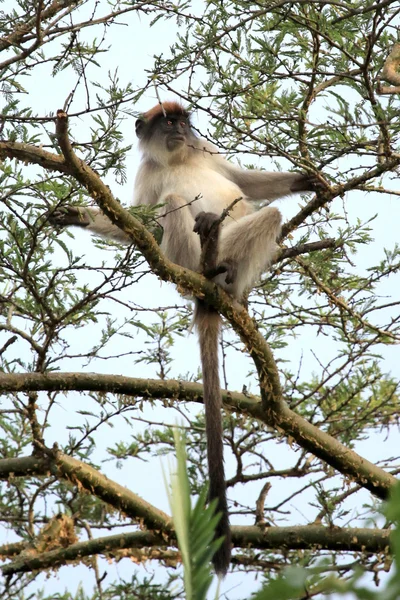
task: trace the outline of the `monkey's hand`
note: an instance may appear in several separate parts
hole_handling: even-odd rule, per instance
[[[320,179],[316,175],[302,174],[298,174],[298,178],[293,182],[290,188],[291,192],[301,192],[312,191],[316,192],[321,191],[326,188],[325,187]]]
[[[72,206],[67,206],[65,207],[60,207],[48,212],[46,216],[49,223],[55,227],[77,226],[86,227],[90,225],[90,219],[87,211],[83,208]]]
[[[212,237],[215,244],[218,242],[219,226],[216,224],[220,221],[220,217],[218,214],[211,212],[207,212],[201,211],[195,218],[195,223],[193,231],[199,235],[202,248],[206,241],[210,241],[210,237]]]

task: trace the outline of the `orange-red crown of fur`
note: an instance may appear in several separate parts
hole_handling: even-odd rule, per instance
[[[181,115],[187,118],[190,116],[189,112],[179,103],[175,101],[169,101],[158,104],[142,115],[148,122],[155,118],[159,116],[163,116],[165,111],[166,115],[171,114],[176,114]]]

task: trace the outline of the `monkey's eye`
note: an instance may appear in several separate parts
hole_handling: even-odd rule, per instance
[[[185,121],[181,121],[180,123],[181,127],[185,128],[187,124]]]
[[[170,127],[174,124],[173,123],[171,120],[167,120],[166,123],[167,126]]]

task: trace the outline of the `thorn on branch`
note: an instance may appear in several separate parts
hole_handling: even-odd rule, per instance
[[[235,199],[222,211],[218,223],[221,224],[230,213],[236,204],[240,202],[243,198],[244,197],[239,197]]]

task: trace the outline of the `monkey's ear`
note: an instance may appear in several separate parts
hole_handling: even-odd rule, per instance
[[[137,119],[135,124],[135,128],[136,134],[139,139],[143,136],[144,130],[146,124],[144,120],[142,119]]]

